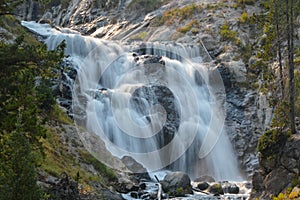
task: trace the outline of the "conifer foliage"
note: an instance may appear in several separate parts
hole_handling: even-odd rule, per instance
[[[36,183],[36,168],[42,153],[40,138],[45,136],[45,130],[43,126],[43,114],[51,110],[55,102],[49,86],[49,81],[58,67],[64,56],[63,52],[64,44],[60,45],[55,51],[48,51],[46,46],[41,44],[34,45],[25,43],[22,36],[17,38],[13,44],[8,44],[3,41],[0,42],[0,133],[0,199],[14,200],[25,199],[40,199],[40,193]]]

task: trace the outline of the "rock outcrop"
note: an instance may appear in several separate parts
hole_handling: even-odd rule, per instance
[[[288,188],[292,188],[300,184],[299,172],[300,172],[300,133],[291,136],[285,144],[278,156],[275,162],[269,158],[263,158],[260,162],[260,170],[256,171],[253,176],[253,187],[251,195],[251,199],[272,199],[272,197],[276,196],[280,193],[285,193]],[[272,165],[272,168],[268,167],[268,166]]]
[[[182,196],[186,194],[192,194],[192,190],[191,181],[189,177],[186,173],[182,172],[172,172],[168,174],[167,174],[161,182],[162,187],[164,192],[165,192],[171,195],[172,196]]]

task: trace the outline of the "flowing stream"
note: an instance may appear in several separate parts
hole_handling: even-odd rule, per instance
[[[31,22],[21,22],[24,26],[42,36],[49,49],[55,49],[64,39],[67,45],[65,53],[70,56],[68,59],[77,71],[77,79],[71,82],[72,86],[72,106],[74,119],[77,124],[85,127],[92,134],[82,137],[88,149],[103,162],[115,167],[115,165],[101,156],[101,152],[92,145],[96,137],[103,141],[107,150],[116,157],[130,156],[140,163],[149,171],[158,171],[164,169],[175,171],[179,170],[187,172],[192,179],[205,175],[211,176],[218,180],[242,181],[242,179],[235,154],[226,133],[224,125],[225,113],[222,107],[225,101],[225,93],[220,75],[214,68],[202,64],[204,55],[202,55],[201,45],[184,45],[168,43],[145,43],[125,44],[115,41],[109,41],[81,35],[68,29],[54,30],[48,25]]]

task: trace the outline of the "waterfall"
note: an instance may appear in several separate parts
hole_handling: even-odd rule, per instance
[[[70,58],[77,70],[77,76],[73,86],[72,104],[74,119],[77,124],[88,130],[89,134],[80,136],[88,149],[94,156],[112,167],[116,167],[102,156],[99,151],[99,144],[95,140],[103,141],[107,150],[117,157],[130,156],[143,165],[149,171],[156,171],[164,169],[186,171],[191,177],[196,178],[207,174],[218,180],[241,180],[238,164],[224,126],[225,113],[222,108],[223,98],[225,94],[221,78],[216,69],[202,65],[203,58],[197,45],[187,45],[167,43],[148,43],[124,44],[114,41],[108,41],[80,35],[70,31],[58,31],[47,25],[43,25],[32,22],[21,22],[24,26],[43,36],[49,49],[53,49],[65,39],[67,46],[65,52]]]

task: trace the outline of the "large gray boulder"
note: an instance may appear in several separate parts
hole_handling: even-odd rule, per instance
[[[194,193],[192,191],[191,181],[189,177],[186,173],[177,171],[179,172],[172,172],[166,175],[164,179],[161,182],[164,192],[168,193],[172,196],[184,196],[184,194],[190,194]]]

